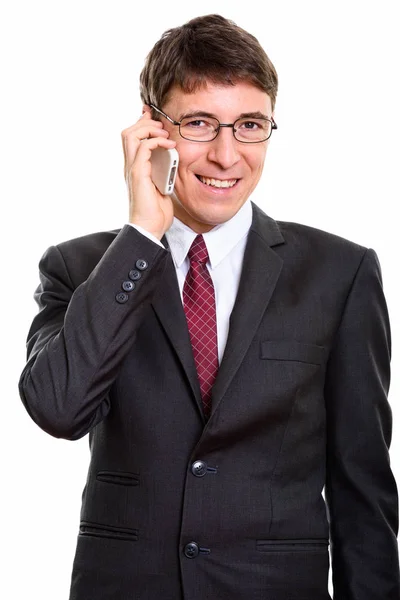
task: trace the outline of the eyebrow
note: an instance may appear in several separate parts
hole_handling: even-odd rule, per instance
[[[178,120],[180,121],[185,118],[196,117],[200,117],[200,116],[212,118],[219,120],[217,116],[213,113],[211,113],[204,111],[197,110],[180,114]],[[245,118],[261,119],[259,118],[267,119],[271,118],[259,111],[255,111],[253,112],[242,113],[234,120]]]

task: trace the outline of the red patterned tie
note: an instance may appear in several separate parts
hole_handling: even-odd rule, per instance
[[[211,411],[211,391],[218,369],[217,335],[215,298],[214,289],[211,277],[206,265],[208,258],[208,252],[202,235],[197,235],[188,253],[188,257],[190,261],[190,267],[185,280],[183,291],[183,302],[196,366],[202,395],[204,415],[208,418]]]

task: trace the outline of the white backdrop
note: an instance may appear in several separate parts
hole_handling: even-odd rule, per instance
[[[0,135],[2,174],[0,179],[3,221],[1,257],[1,310],[3,403],[1,441],[3,483],[1,487],[2,545],[7,561],[0,583],[0,596],[9,600],[37,597],[41,600],[66,600],[78,526],[81,495],[89,459],[87,438],[73,443],[48,437],[29,419],[18,397],[17,382],[25,360],[25,338],[36,308],[31,296],[38,282],[37,262],[47,246],[91,231],[118,228],[128,219],[120,131],[134,122],[141,113],[137,81],[146,55],[163,31],[201,14],[216,12],[232,19],[258,37],[277,69],[280,80],[276,116],[279,129],[273,134],[263,178],[252,198],[274,218],[301,222],[339,234],[376,250],[380,258],[393,332],[393,371],[390,398],[395,422],[391,457],[396,478],[400,475],[400,410],[398,401],[400,382],[400,294],[398,282],[398,235],[400,107],[398,60],[400,55],[398,1],[384,0],[292,0],[250,0],[235,7],[232,2],[202,0],[199,10],[189,3],[88,0],[12,0],[0,13],[1,88]]]

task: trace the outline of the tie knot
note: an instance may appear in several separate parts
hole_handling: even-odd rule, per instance
[[[198,262],[204,264],[208,261],[208,252],[202,235],[198,235],[194,240],[190,248],[188,253],[188,257],[190,262]]]

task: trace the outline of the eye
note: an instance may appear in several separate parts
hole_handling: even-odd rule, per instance
[[[253,121],[244,121],[240,123],[240,127],[251,131],[252,130],[257,130],[261,128],[262,127],[260,123],[261,122]]]
[[[185,127],[198,128],[203,128],[212,127],[212,125],[207,121],[203,119],[195,119],[187,121],[184,124]]]

